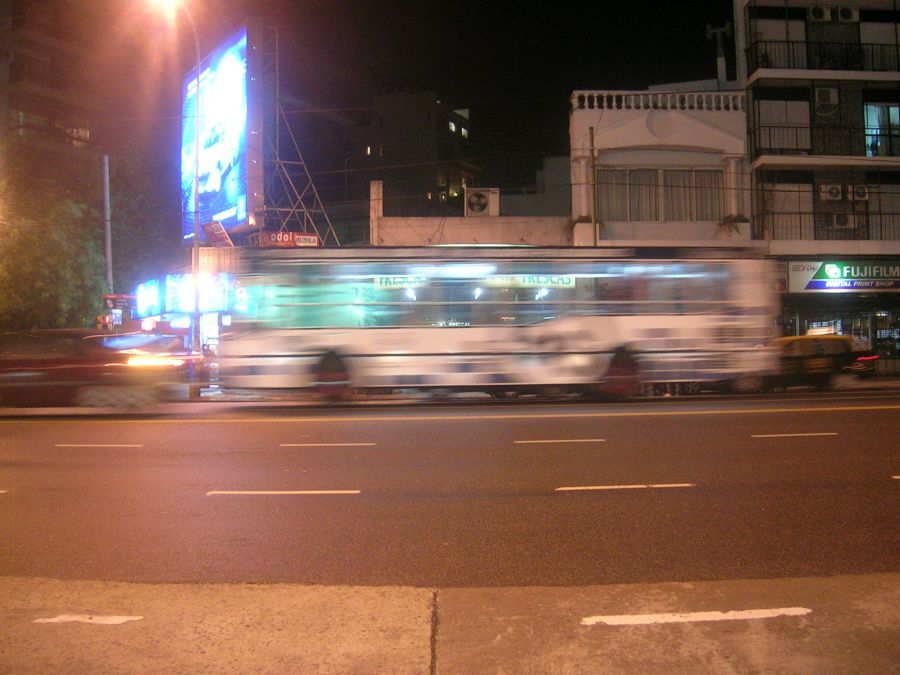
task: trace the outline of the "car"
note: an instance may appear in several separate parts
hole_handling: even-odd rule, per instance
[[[769,346],[777,352],[779,367],[778,372],[768,378],[767,384],[770,389],[782,389],[795,386],[810,386],[822,389],[827,388],[836,374],[851,373],[864,377],[873,373],[878,355],[870,351],[854,351],[852,336],[830,335],[785,336],[774,339]]]
[[[0,333],[0,405],[15,407],[40,406],[68,406],[141,407],[161,400],[173,386],[188,382],[202,358],[180,348],[180,338],[165,340],[158,336],[147,336],[140,334],[113,335],[78,329],[46,329]]]

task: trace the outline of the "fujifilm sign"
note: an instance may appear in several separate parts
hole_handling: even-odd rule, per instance
[[[790,262],[789,267],[789,293],[815,292],[871,292],[900,291],[900,262],[885,260],[871,261],[830,261]]]

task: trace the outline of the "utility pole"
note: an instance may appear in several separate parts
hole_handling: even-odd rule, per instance
[[[110,191],[109,186],[109,160],[108,155],[102,155],[103,186],[104,224],[105,260],[107,290],[111,295],[114,291],[113,283],[112,262],[111,225]]]
[[[594,128],[592,125],[589,129],[590,159],[590,183],[591,197],[590,206],[591,222],[593,237],[593,244],[596,248],[599,244],[599,237],[596,213],[596,205],[597,201],[596,188],[595,144],[594,137]]]

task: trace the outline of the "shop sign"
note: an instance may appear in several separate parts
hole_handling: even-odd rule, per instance
[[[512,288],[575,288],[575,277],[571,275],[494,275],[486,280],[485,285],[493,287]]]
[[[428,278],[421,276],[405,276],[401,275],[389,276],[383,276],[379,275],[374,277],[374,286],[375,290],[394,290],[416,288],[424,287],[428,285]]]
[[[816,292],[882,292],[889,291],[900,292],[900,260],[879,259],[881,260],[845,261],[836,260],[824,261],[801,261],[791,262],[789,268],[789,293]]]
[[[318,235],[313,233],[305,233],[284,231],[274,232],[269,232],[263,231],[259,233],[260,241],[260,247],[265,248],[284,248],[307,247],[318,247],[320,243]]]
[[[234,245],[230,237],[221,222],[217,221],[203,224],[203,226],[206,241],[210,246],[233,247]]]

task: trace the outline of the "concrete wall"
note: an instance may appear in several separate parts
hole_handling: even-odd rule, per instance
[[[382,217],[371,227],[372,237],[370,243],[374,246],[424,246],[444,244],[503,244],[549,246],[570,246],[574,243],[568,217],[470,217]]]

